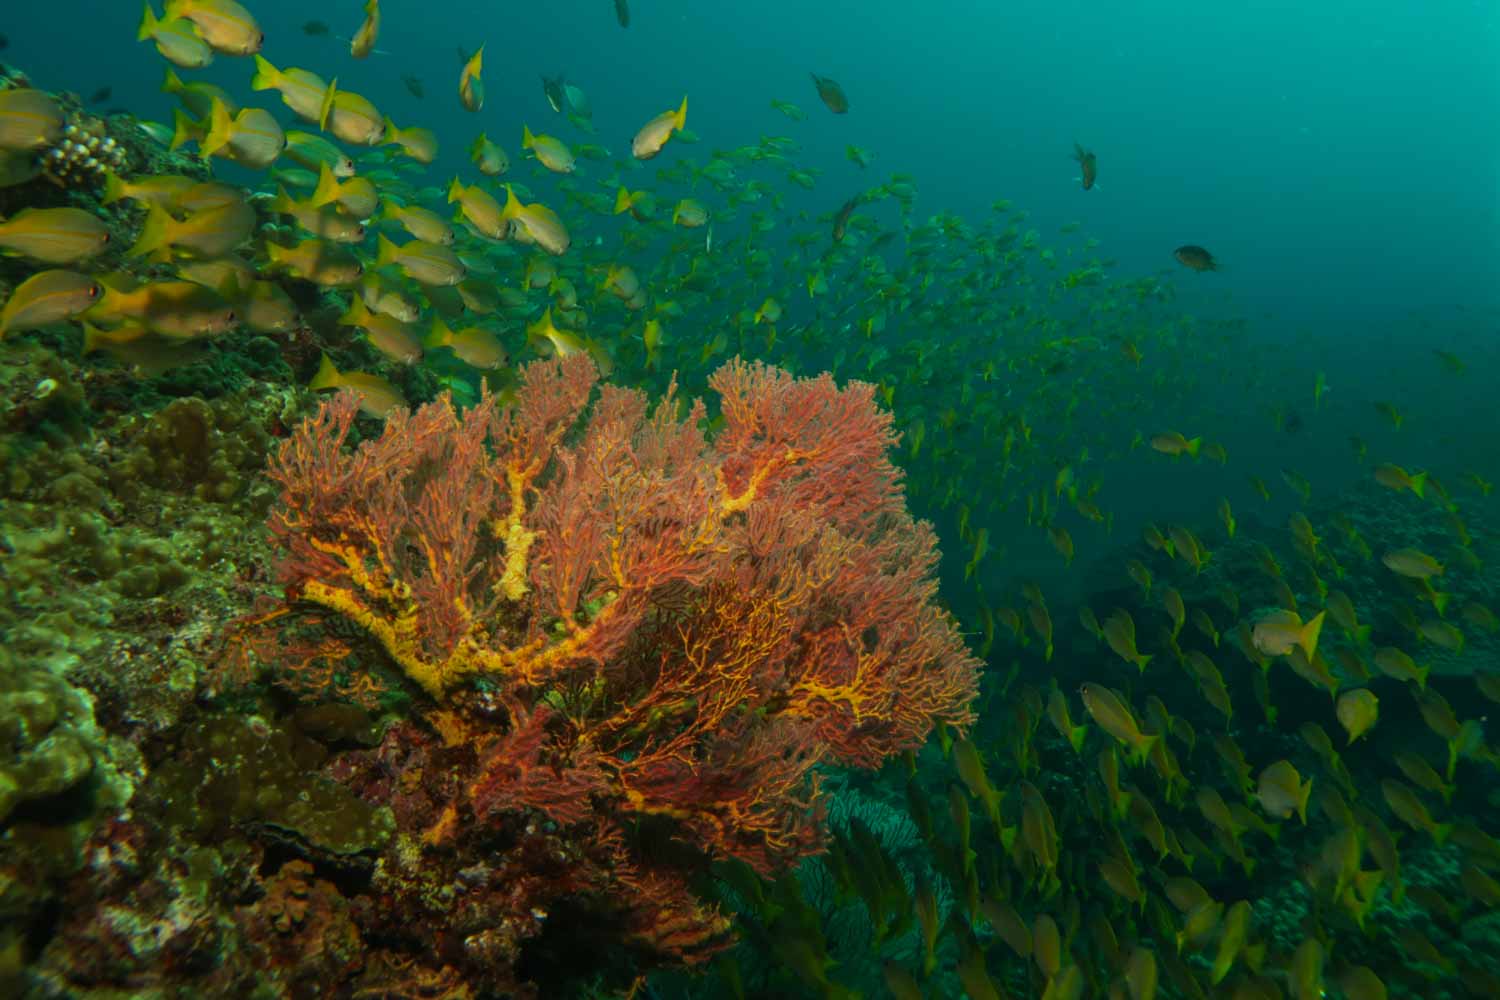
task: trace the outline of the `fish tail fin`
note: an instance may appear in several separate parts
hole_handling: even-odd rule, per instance
[[[675,114],[674,123],[677,130],[682,130],[685,126],[688,104],[688,96],[685,95],[678,110]]]
[[[276,88],[281,79],[281,72],[264,57],[258,53],[254,55],[256,69],[251,81],[251,90],[260,91]]]
[[[1428,473],[1424,471],[1410,477],[1411,489],[1419,498],[1425,498],[1425,488],[1428,476]]]
[[[339,196],[339,182],[326,162],[320,165],[319,180],[308,203],[314,207],[321,207],[337,201]]]
[[[1440,616],[1445,614],[1452,597],[1451,593],[1437,591],[1434,589],[1431,594],[1431,597],[1434,608]]]
[[[171,67],[167,67],[166,74],[161,89],[162,92],[170,94],[177,94],[183,91],[185,87],[184,83]]]
[[[472,142],[469,148],[469,152],[471,159],[477,159],[481,152],[487,139],[486,133],[481,132],[477,138]]]
[[[361,296],[355,294],[346,310],[336,319],[337,325],[348,326],[361,326],[371,317],[369,310]]]
[[[86,321],[81,321],[84,331],[83,353],[86,355],[102,349],[106,341],[101,329]]]
[[[1134,660],[1142,674],[1154,655],[1152,654],[1142,654],[1138,653]]]
[[[1312,788],[1314,779],[1308,778],[1301,786],[1297,804],[1297,813],[1304,828],[1307,824],[1307,806]]]
[[[152,38],[160,23],[151,6],[149,0],[143,4],[143,14],[138,28],[137,41],[145,41]]]
[[[1417,667],[1416,672],[1416,677],[1420,690],[1425,691],[1427,684],[1428,677],[1432,668],[1430,665]]]
[[[521,145],[523,149],[529,149],[534,148],[535,142],[535,136],[530,130],[528,125],[523,122],[523,137]]]
[[[149,209],[137,241],[126,253],[127,257],[143,256],[166,246],[168,241],[171,218],[163,206],[152,204]]]
[[[335,77],[329,84],[321,101],[318,120],[320,129],[326,130],[328,119],[334,104],[337,93],[337,78]]]
[[[1087,726],[1081,725],[1072,727],[1068,733],[1068,741],[1076,753],[1081,753],[1087,734]]]
[[[1189,439],[1186,441],[1185,450],[1190,457],[1194,458],[1198,458],[1202,443],[1202,436]]]
[[[449,345],[453,342],[454,334],[440,316],[434,316],[429,333],[423,340],[423,347],[428,348],[435,348]]]
[[[512,185],[508,184],[505,185],[507,196],[506,202],[502,209],[501,219],[506,221],[514,219],[520,215],[522,207],[519,199],[515,196]]]
[[[1439,845],[1444,844],[1454,830],[1454,824],[1435,824],[1432,829],[1432,835],[1435,842]]]
[[[464,187],[459,179],[456,175],[450,184],[447,194],[447,202],[450,204],[460,201],[464,191]]]
[[[126,198],[124,183],[118,175],[112,171],[106,171],[104,188],[100,203],[108,206]]]
[[[633,205],[633,199],[628,191],[625,187],[621,186],[617,194],[613,210],[615,214],[621,214],[630,209]]]
[[[1372,626],[1368,625],[1356,626],[1353,634],[1358,644],[1363,644],[1368,643],[1372,634]]]
[[[173,116],[174,125],[173,134],[169,144],[169,151],[175,151],[187,143],[193,140],[193,133],[199,128],[201,123],[195,122],[184,112],[180,109],[174,109]]]
[[[382,234],[378,238],[378,246],[376,266],[383,267],[395,263],[398,256],[398,249],[394,243]]]
[[[1128,759],[1133,765],[1138,766],[1144,763],[1157,743],[1161,740],[1161,734],[1149,734],[1138,746],[1134,747],[1128,755]]]
[[[227,106],[216,96],[211,99],[210,122],[207,132],[199,145],[200,156],[206,158],[228,145],[233,122],[229,114]]]
[[[275,197],[266,203],[266,207],[271,211],[290,215],[297,204],[284,186],[278,185]]]
[[[1320,612],[1302,626],[1297,638],[1297,644],[1302,648],[1310,662],[1313,660],[1321,630],[1326,614],[1326,610]]]
[[[319,368],[308,387],[312,391],[336,387],[341,384],[341,375],[336,368],[326,353],[321,355]]]

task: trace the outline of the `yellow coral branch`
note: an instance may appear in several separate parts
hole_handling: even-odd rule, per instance
[[[537,538],[536,533],[526,529],[522,520],[525,513],[525,500],[524,495],[527,479],[521,471],[513,466],[507,470],[507,479],[511,494],[511,510],[503,526],[496,530],[505,544],[505,569],[498,584],[501,594],[510,601],[519,601],[529,590],[526,580],[529,550]]]

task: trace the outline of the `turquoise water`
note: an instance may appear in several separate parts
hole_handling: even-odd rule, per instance
[[[9,996],[1500,996],[1500,800],[1491,712],[1500,700],[1500,15],[1493,4],[383,3],[376,51],[357,60],[362,4],[250,3],[265,57],[365,98],[397,126],[431,129],[439,148],[430,164],[386,144],[339,146],[385,204],[356,212],[343,195],[321,211],[363,235],[328,251],[358,265],[362,284],[275,260],[308,236],[312,181],[284,152],[272,167],[201,157],[191,121],[173,154],[136,127],[172,129],[180,110],[133,4],[57,0],[0,17],[0,60],[58,99],[0,193],[0,292],[14,314],[35,274],[74,270],[88,301],[11,329],[0,345],[0,980]],[[679,398],[707,398],[676,466],[633,436],[590,453],[609,434],[580,401],[536,462],[517,464],[503,433],[448,452],[459,413],[555,405],[543,378],[600,381],[660,399],[675,378]],[[188,198],[161,208],[184,231],[151,256],[129,251],[147,227],[145,205],[31,176],[67,123],[131,151],[120,179],[212,178],[254,221],[206,252],[188,232],[207,210]],[[811,380],[752,434],[709,376],[737,355]],[[392,203],[430,210],[452,225],[461,274],[431,280],[376,247],[408,240]],[[174,71],[306,132],[248,57]],[[22,209],[83,208],[111,241],[96,255],[47,259]],[[559,255],[533,246],[539,217],[455,212],[451,181],[547,207],[571,244]],[[819,591],[807,523],[870,546],[837,559],[858,583]],[[697,559],[644,584],[677,524],[698,524]],[[278,320],[257,326],[241,285],[203,279],[233,262],[279,305]],[[521,149],[522,126],[565,143],[576,169],[554,172]],[[457,94],[465,57],[482,44],[485,104],[466,111]],[[543,77],[565,76],[591,113],[570,121],[547,105]],[[631,156],[632,137],[689,99],[654,159]],[[890,481],[932,542],[851,484]],[[411,312],[351,321],[351,302],[389,293]],[[468,153],[482,131],[511,163],[484,178]],[[502,359],[438,344],[436,318]],[[931,594],[900,574],[934,546]],[[814,73],[847,95],[843,114],[819,100]],[[1073,150],[1097,156],[1097,182],[1085,189]],[[1205,247],[1218,262],[1193,270],[1173,252]],[[635,214],[610,210],[631,191],[655,200]],[[354,461],[378,455],[380,474],[360,479]]]

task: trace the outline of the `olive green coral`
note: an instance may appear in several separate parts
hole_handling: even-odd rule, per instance
[[[131,786],[108,761],[104,742],[95,725],[93,705],[87,694],[45,668],[20,666],[7,651],[0,650],[0,826],[6,823],[21,806],[83,789],[90,778],[96,778],[93,805],[120,805],[129,800]]]
[[[150,487],[189,492],[198,500],[230,502],[243,492],[247,480],[263,465],[272,440],[260,424],[250,419],[238,399],[220,399],[212,404],[198,397],[177,399],[153,415],[128,422],[122,431],[127,448],[111,468],[112,487],[117,495],[130,496]]]
[[[203,718],[183,731],[178,755],[161,766],[152,779],[153,794],[159,797],[168,824],[203,836],[237,828],[252,829],[313,856],[342,861],[385,845],[395,828],[390,810],[369,805],[343,787],[314,773],[326,751],[296,730],[259,718],[227,713]]]

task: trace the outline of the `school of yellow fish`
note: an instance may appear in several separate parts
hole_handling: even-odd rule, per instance
[[[1081,538],[1114,528],[1101,467],[1110,462],[1229,465],[1227,449],[1192,428],[1141,426],[1126,403],[1203,380],[1240,329],[1174,315],[1172,285],[1159,277],[1118,279],[1091,239],[1053,251],[1005,201],[979,226],[950,214],[914,217],[915,179],[902,175],[830,197],[826,217],[790,216],[775,178],[817,192],[820,172],[797,165],[798,141],[780,136],[695,157],[687,96],[666,95],[623,152],[591,143],[586,96],[566,80],[546,81],[549,104],[582,135],[577,141],[516,120],[514,148],[537,172],[524,183],[494,127],[460,140],[475,175],[431,178],[439,137],[421,126],[401,127],[336,79],[273,63],[254,15],[235,0],[168,0],[159,15],[148,2],[138,32],[168,62],[163,89],[179,100],[170,144],[266,175],[258,190],[179,176],[108,176],[102,201],[140,207],[127,270],[90,270],[111,239],[106,224],[79,208],[26,209],[0,222],[0,248],[38,264],[0,308],[0,336],[76,322],[84,348],[155,373],[236,330],[276,336],[306,324],[283,282],[304,281],[340,299],[320,335],[343,351],[363,343],[396,372],[446,351],[503,393],[517,359],[585,351],[617,379],[662,390],[674,372],[692,397],[717,359],[739,352],[873,382],[897,415],[911,503],[940,521],[971,591],[953,601],[987,661],[1011,665],[987,678],[985,720],[972,735],[942,738],[953,782],[935,810],[910,758],[908,810],[946,890],[907,877],[879,840],[855,823],[839,832],[827,862],[843,895],[866,906],[891,996],[937,996],[946,973],[971,997],[1383,997],[1389,994],[1500,996],[1500,969],[1450,949],[1468,923],[1500,907],[1500,840],[1482,789],[1500,763],[1482,719],[1500,699],[1500,672],[1465,680],[1457,706],[1429,684],[1431,652],[1456,653],[1500,627],[1476,584],[1484,565],[1465,510],[1488,503],[1492,484],[1476,472],[1455,493],[1430,472],[1366,463],[1384,502],[1441,527],[1441,553],[1364,537],[1352,517],[1313,508],[1309,480],[1289,469],[1280,478],[1302,505],[1272,546],[1242,534],[1227,498],[1200,525],[1151,525],[1117,580],[1119,600],[1057,623],[1039,584],[1016,588],[1002,568],[1001,526],[1020,521],[1071,566]],[[748,885],[736,888],[773,927],[773,950],[810,990],[844,996],[824,941],[784,915],[798,904]],[[37,90],[0,91],[0,171],[62,138],[66,118],[55,99]],[[324,353],[310,387],[354,390],[371,418],[408,404],[397,376],[340,368]],[[1255,870],[1271,863],[1299,872],[1305,906],[1290,941],[1269,934]],[[483,44],[455,71],[448,98],[474,113],[486,107]],[[190,79],[190,72],[224,56],[246,62],[244,95]],[[379,44],[380,3],[369,0],[349,50],[362,59]],[[830,114],[857,116],[839,83],[814,74],[813,87]],[[1441,851],[1448,881],[1410,880],[1410,858]],[[1055,653],[1080,641],[1097,650],[1089,677]],[[917,955],[894,959],[878,949],[915,927]],[[1208,251],[1185,245],[1174,253],[1192,271],[1214,268]],[[1092,189],[1099,160],[1078,146],[1084,190]],[[807,112],[778,98],[773,112],[796,124]],[[863,172],[876,154],[850,144],[848,160]],[[723,990],[744,996],[740,972],[724,969]],[[1383,402],[1378,415],[1398,432],[1405,415]],[[1371,916],[1423,911],[1399,924]],[[1253,575],[1223,576],[1227,558]]]

